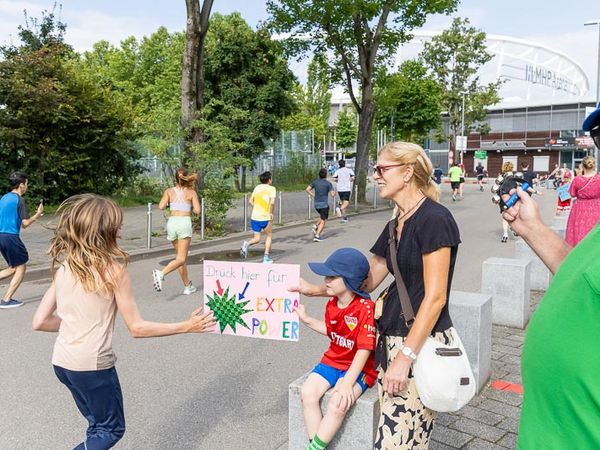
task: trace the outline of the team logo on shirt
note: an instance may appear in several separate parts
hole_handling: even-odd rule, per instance
[[[351,331],[353,331],[356,327],[358,324],[358,318],[350,316],[344,316],[344,319],[346,324]]]

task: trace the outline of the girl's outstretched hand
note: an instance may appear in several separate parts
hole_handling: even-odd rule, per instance
[[[289,292],[297,292],[304,295],[309,296],[317,296],[321,295],[322,287],[308,282],[300,277],[299,284],[294,286],[290,286],[288,289]]]
[[[213,316],[212,311],[206,312],[208,313],[203,313],[203,308],[201,307],[192,312],[189,321],[189,327],[187,332],[194,333],[200,333],[212,331],[216,323]]]

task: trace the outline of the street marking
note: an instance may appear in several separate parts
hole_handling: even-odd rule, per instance
[[[502,380],[495,380],[491,382],[491,387],[496,390],[505,391],[516,393],[523,396],[523,386],[520,384],[515,384]]]

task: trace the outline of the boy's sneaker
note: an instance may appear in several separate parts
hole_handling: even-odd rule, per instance
[[[189,295],[196,292],[197,290],[198,289],[194,286],[193,285],[191,281],[190,281],[189,285],[187,285],[184,289],[183,294],[185,295]]]
[[[341,223],[346,223],[348,222],[348,218],[347,217],[343,217],[341,220]]]
[[[155,290],[159,292],[162,291],[162,283],[164,279],[164,276],[162,272],[156,269],[155,268],[152,272],[153,282],[153,286]]]
[[[13,299],[11,299],[7,301],[0,301],[0,309],[4,309],[15,308],[22,306],[24,303],[20,301]]]
[[[320,242],[323,240],[319,237],[321,236],[315,235],[313,239],[314,242]]]
[[[271,259],[269,255],[265,254],[263,257],[263,264],[273,264],[273,260]]]
[[[341,208],[339,203],[337,203],[335,208],[335,212],[337,217],[341,217],[342,215],[342,213]]]
[[[249,245],[248,241],[244,241],[240,250],[240,254],[241,258],[246,259],[248,256],[248,251]]]

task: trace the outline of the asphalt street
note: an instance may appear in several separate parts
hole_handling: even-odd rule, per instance
[[[144,340],[131,338],[119,317],[115,330],[114,347],[118,357],[117,367],[123,390],[128,430],[116,449],[287,449],[287,385],[311,369],[327,346],[327,339],[302,326],[299,342],[295,343],[214,335],[188,335]],[[0,370],[2,385],[0,389],[0,450],[40,450],[72,448],[84,438],[86,422],[80,415],[67,389],[58,382],[52,370],[51,357],[55,335],[31,331],[31,318],[50,280],[27,282],[19,290],[19,297],[27,303],[18,309],[0,311],[0,340],[2,344]],[[475,185],[466,185],[464,201],[452,202],[446,184],[442,202],[451,210],[459,225],[462,240],[453,285],[454,290],[479,291],[482,261],[491,256],[513,257],[514,237],[506,244],[500,243],[501,228],[498,210],[490,201],[490,191],[479,192]],[[324,242],[313,243],[309,226],[279,230],[275,236],[272,255],[275,262],[299,264],[304,277],[315,282],[319,278],[311,274],[306,262],[324,260],[335,248],[353,246],[366,253],[384,227],[391,211],[383,211],[354,217],[346,225],[332,220],[324,234]],[[157,293],[152,289],[151,270],[165,264],[169,258],[162,257],[135,262],[130,266],[136,297],[144,319],[158,321],[182,321],[202,301],[200,292],[190,296],[179,295],[183,288],[176,273],[166,277],[163,292]],[[191,279],[200,286],[203,258],[238,258],[238,243],[217,244],[189,256]],[[556,198],[555,191],[547,190],[539,199],[545,222],[552,222]],[[326,299],[304,299],[310,314],[322,316]],[[261,255],[259,247],[249,259],[259,261]]]

